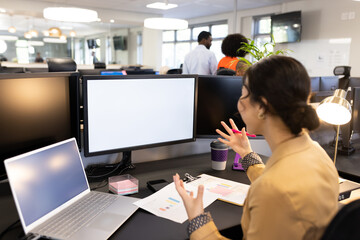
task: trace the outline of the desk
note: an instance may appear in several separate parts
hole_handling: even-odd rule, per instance
[[[211,168],[211,157],[210,153],[201,154],[178,158],[135,164],[136,168],[123,172],[130,174],[139,180],[139,193],[130,196],[141,198],[146,197],[153,193],[146,187],[146,182],[150,180],[154,180],[162,178],[172,182],[172,175],[178,172],[182,178],[186,172],[195,176],[203,173],[231,180],[248,184],[250,183],[245,173],[241,171],[233,171],[231,168],[235,154],[232,150],[229,153],[226,170],[222,171],[216,171]],[[152,239],[163,240],[187,239],[186,229],[188,222],[180,224],[156,216],[141,209],[139,209],[109,238],[113,240],[118,239]],[[242,212],[242,207],[241,207],[218,200],[205,209],[210,211],[217,227],[221,230],[240,224]],[[0,183],[0,233],[19,218],[18,216],[8,183]],[[16,239],[18,235],[22,232],[22,228],[19,223],[16,228],[6,234],[3,239]],[[102,183],[93,182],[89,185],[93,188]],[[108,185],[97,190],[100,191],[108,191]]]

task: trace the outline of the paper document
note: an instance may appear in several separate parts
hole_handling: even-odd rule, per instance
[[[182,223],[188,219],[186,211],[184,205],[180,196],[176,191],[174,182],[168,185],[151,195],[134,203],[134,204],[143,209],[150,212],[157,216],[165,218],[171,220],[175,222]],[[208,206],[216,200],[219,196],[218,194],[207,191],[204,192],[203,202],[204,208]],[[197,196],[197,186],[192,186],[188,184],[184,183],[185,189],[190,192],[190,191],[194,191],[194,196]]]
[[[242,206],[244,203],[248,191],[250,186],[246,184],[244,184],[237,182],[216,177],[211,176],[206,174],[201,174],[198,179],[193,181],[187,184],[196,187],[201,184],[204,185],[205,192],[210,192],[222,195],[217,199],[231,203]]]

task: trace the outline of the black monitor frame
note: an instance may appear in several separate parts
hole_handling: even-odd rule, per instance
[[[196,137],[199,138],[215,139],[219,137],[215,130],[218,129],[224,130],[220,122],[223,121],[228,122],[231,117],[234,120],[238,128],[246,127],[237,109],[237,103],[242,93],[242,83],[243,85],[242,77],[238,76],[214,75],[199,75],[198,80],[198,90],[197,123]]]
[[[68,78],[69,88],[69,100],[70,120],[71,136],[68,136],[68,138],[75,137],[80,151],[81,149],[80,116],[79,93],[79,74],[75,72],[55,72],[51,73],[47,72],[40,73],[24,73],[4,74],[0,74],[0,82],[8,80],[15,81],[18,79],[23,79],[31,81],[31,79],[45,79],[52,82],[51,78],[63,77]],[[13,146],[14,149],[5,151],[5,149],[0,149],[0,162],[6,159],[29,151],[60,141],[67,139],[62,137],[57,139],[50,138],[39,139],[38,137],[35,139],[28,138],[23,144],[18,143],[18,146]],[[0,164],[0,179],[6,178],[6,174],[4,166],[1,162]],[[5,137],[12,137],[10,136],[2,136]],[[51,97],[51,93],[50,95],[47,97]],[[0,124],[4,124],[3,122]]]
[[[156,147],[189,142],[192,142],[196,140],[195,136],[196,134],[196,119],[197,97],[197,75],[131,75],[133,76],[125,75],[114,76],[104,75],[98,76],[83,76],[83,92],[84,114],[84,150],[84,154],[86,157],[91,156],[102,155],[107,154],[118,153],[122,152],[128,154],[129,158],[130,158],[126,160],[131,162],[131,150],[135,150]],[[133,146],[122,148],[116,148],[102,151],[92,152],[89,151],[89,129],[88,122],[89,124],[88,107],[88,81],[94,80],[98,81],[107,80],[116,80],[147,79],[171,79],[174,78],[194,78],[194,106],[193,119],[193,131],[192,136],[186,139],[162,142]],[[139,132],[139,138],[141,135]],[[176,131],[176,129],[173,130]]]
[[[294,11],[292,12],[288,12],[280,14],[272,15],[271,18],[271,34],[274,38],[275,43],[287,43],[300,42],[301,40],[302,28],[301,11]],[[276,39],[276,35],[275,28],[280,26],[281,27],[288,27],[287,34],[288,36],[292,36],[294,38],[292,38],[285,40]],[[293,29],[296,29],[291,32],[288,32]],[[295,24],[299,25],[295,27],[294,26]],[[293,34],[288,34],[291,33]]]

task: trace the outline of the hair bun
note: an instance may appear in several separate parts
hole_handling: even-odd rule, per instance
[[[315,110],[313,107],[305,102],[299,102],[301,103],[296,103],[289,109],[285,111],[282,111],[282,114],[280,114],[282,118],[286,124],[290,129],[292,133],[297,134],[298,134],[303,130],[301,129],[305,128],[309,130],[313,130],[316,129],[319,125],[319,120]]]

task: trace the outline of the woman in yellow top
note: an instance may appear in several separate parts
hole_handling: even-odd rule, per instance
[[[248,41],[243,35],[239,34],[229,34],[223,41],[221,47],[222,52],[225,56],[219,61],[218,65],[218,69],[223,68],[227,68],[236,71],[236,67],[239,60],[237,57],[244,57],[248,53],[242,50],[239,51],[239,49],[243,43],[248,43]]]
[[[218,139],[229,146],[242,156],[242,164],[251,182],[250,188],[244,204],[241,225],[243,233],[239,232],[239,237],[248,240],[302,240],[306,239],[317,240],[321,238],[326,227],[337,212],[339,188],[337,171],[332,161],[320,145],[309,137],[308,130],[313,130],[319,126],[319,120],[314,109],[308,103],[309,95],[311,90],[309,77],[303,65],[293,58],[282,56],[271,56],[251,66],[245,73],[242,94],[238,102],[238,110],[247,127],[248,132],[263,135],[270,147],[272,154],[265,165],[257,154],[253,152],[243,127],[241,133],[233,133],[231,129],[238,129],[232,120],[230,120],[231,128],[226,123],[221,122],[227,133],[216,130],[224,139]],[[209,213],[204,213],[202,201],[204,187],[200,185],[196,199],[186,192],[177,173],[174,178],[176,188],[183,200],[189,219],[189,229],[190,239],[227,239],[220,235]]]

